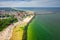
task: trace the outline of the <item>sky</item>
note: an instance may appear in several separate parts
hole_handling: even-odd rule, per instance
[[[60,7],[60,0],[0,0],[0,7]]]

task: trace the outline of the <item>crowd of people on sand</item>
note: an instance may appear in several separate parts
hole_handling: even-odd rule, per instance
[[[3,40],[8,40],[10,37],[12,33],[12,30],[14,26],[13,22],[12,24],[7,27],[7,28],[0,32],[0,39]]]
[[[5,29],[1,32],[0,33],[0,39],[3,40],[1,39],[8,40],[9,39],[11,35],[13,30],[11,30],[15,27],[16,28],[15,24],[11,23],[13,24],[11,24]],[[21,14],[22,13],[18,14],[18,16],[23,18],[23,17],[25,13]],[[24,22],[28,22],[28,18],[26,18],[23,22],[26,21]],[[16,22],[16,24],[17,24],[17,23]]]

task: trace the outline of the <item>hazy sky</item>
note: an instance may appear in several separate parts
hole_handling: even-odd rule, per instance
[[[60,0],[0,0],[0,7],[60,7]]]

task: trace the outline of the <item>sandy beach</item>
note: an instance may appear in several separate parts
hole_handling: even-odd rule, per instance
[[[22,40],[24,29],[24,28],[27,24],[34,16],[30,16],[32,17],[28,17],[26,18],[21,22],[17,25],[16,25],[14,29],[13,28],[12,37],[9,39],[12,40]]]

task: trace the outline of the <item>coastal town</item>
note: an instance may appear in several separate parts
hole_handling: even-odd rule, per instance
[[[29,22],[33,19],[34,15],[34,12],[32,11],[27,11],[12,9],[14,10],[5,11],[7,10],[0,10],[0,39],[3,40],[24,40],[26,38],[23,38],[23,35],[25,35],[24,32],[25,26],[29,24]]]

